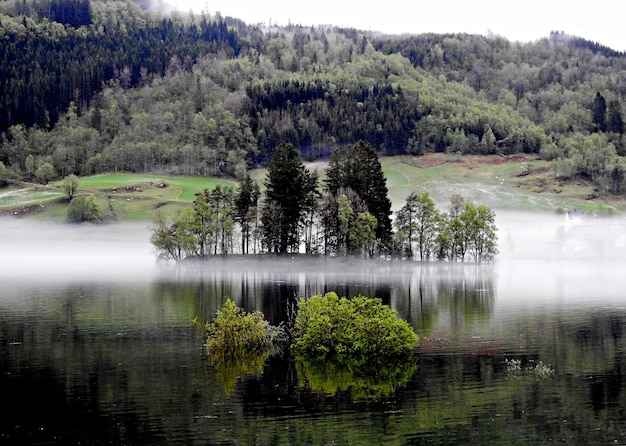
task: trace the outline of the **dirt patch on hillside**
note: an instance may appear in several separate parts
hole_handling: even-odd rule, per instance
[[[129,193],[138,192],[142,192],[143,190],[140,186],[134,185],[129,185],[129,186],[110,188],[111,189],[106,189],[103,191],[110,193],[115,193],[122,192]]]
[[[479,165],[495,165],[507,163],[530,163],[537,158],[532,155],[521,154],[508,156],[504,155],[466,155],[438,153],[428,153],[411,159],[411,163],[417,167],[426,168],[442,165],[449,162],[454,163],[458,163],[465,168],[472,169]]]
[[[424,168],[433,167],[444,164],[449,161],[450,156],[445,154],[439,153],[429,153],[416,157],[411,158],[411,164],[418,167]]]
[[[44,209],[44,205],[42,204],[34,205],[22,206],[10,209],[0,210],[0,215],[15,216],[20,216],[27,215],[39,212]]]
[[[530,155],[514,155],[510,156],[500,155],[463,155],[462,157],[458,157],[458,162],[464,167],[468,169],[473,169],[478,165],[498,165],[508,163],[522,163],[527,165],[537,158]]]

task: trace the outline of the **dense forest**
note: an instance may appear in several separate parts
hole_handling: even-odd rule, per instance
[[[624,120],[626,93],[626,55],[597,43],[556,31],[536,42],[518,43],[495,35],[433,34],[395,36],[329,26],[320,27],[247,25],[240,20],[218,15],[149,12],[133,1],[60,0],[11,0],[0,3],[0,171],[4,175],[43,181],[72,174],[83,175],[106,171],[152,171],[244,178],[248,168],[268,165],[275,148],[284,143],[293,145],[306,160],[329,156],[335,149],[362,140],[382,155],[418,155],[428,152],[492,154],[532,153],[554,162],[555,174],[562,178],[581,177],[594,183],[600,193],[619,194],[626,192]]]

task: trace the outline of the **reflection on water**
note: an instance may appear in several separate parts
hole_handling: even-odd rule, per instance
[[[106,274],[80,279],[68,274],[63,278],[27,280],[24,272],[15,276],[0,272],[0,384],[7,413],[0,421],[0,444],[348,444],[622,444],[626,442],[625,393],[626,262],[543,260],[505,258],[493,266],[425,265],[388,262],[351,264],[333,259],[304,263],[288,258],[275,263],[252,260],[153,270],[139,279],[118,281]],[[212,318],[228,296],[248,311],[262,310],[273,324],[284,318],[289,302],[297,297],[328,292],[351,296],[361,294],[380,298],[414,326],[421,338],[412,372],[405,382],[379,398],[360,402],[342,390],[329,397],[328,386],[343,387],[341,376],[331,383],[304,371],[305,379],[320,385],[301,386],[302,367],[287,358],[268,358],[260,372],[245,376],[244,371],[222,370],[203,359],[201,340],[190,322],[195,317]],[[540,362],[555,372],[544,376],[525,372],[513,380],[508,363],[518,360],[522,371],[536,368]]]
[[[397,388],[404,386],[416,370],[417,366],[414,358],[411,356],[392,363],[380,365],[375,369],[362,367],[354,368],[332,362],[321,363],[298,358],[296,360],[296,368],[298,376],[298,381],[301,387],[309,388],[316,392],[331,396],[335,396],[343,392],[351,401],[363,401],[386,397],[390,396]]]

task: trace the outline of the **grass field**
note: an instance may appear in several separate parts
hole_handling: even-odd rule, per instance
[[[394,210],[400,209],[408,193],[427,190],[441,209],[447,209],[451,196],[457,193],[478,204],[484,204],[496,210],[534,210],[553,211],[576,208],[591,213],[609,214],[626,212],[626,202],[623,197],[596,198],[592,187],[581,180],[561,182],[554,178],[550,163],[527,156],[505,158],[496,156],[489,157],[432,154],[420,157],[388,157],[381,160]],[[157,211],[169,216],[193,201],[195,192],[204,188],[213,189],[216,185],[237,186],[234,181],[201,177],[176,177],[167,175],[103,174],[79,179],[79,194],[93,194],[106,212],[120,220],[152,220]],[[0,214],[27,214],[38,219],[65,219],[68,203],[63,197],[60,180],[44,188],[39,186],[21,187],[11,186],[0,190]],[[266,169],[259,169],[250,173],[263,190]],[[306,166],[311,170],[316,169],[323,180],[326,163],[317,162]]]
[[[562,183],[556,179],[551,168],[551,163],[528,156],[505,158],[497,156],[463,156],[434,154],[421,157],[399,157],[383,158],[382,163],[389,190],[389,195],[395,209],[401,206],[408,193],[427,190],[440,207],[447,208],[453,194],[460,194],[465,198],[478,204],[484,204],[494,209],[530,211],[530,210],[553,211],[576,208],[590,213],[609,214],[626,211],[626,203],[623,198],[594,198],[593,188],[580,179]]]
[[[188,205],[193,201],[196,192],[206,188],[211,189],[218,185],[236,187],[236,182],[227,180],[201,177],[177,177],[164,175],[110,174],[103,174],[79,179],[79,194],[93,194],[107,216],[113,216],[120,220],[152,220],[157,210],[167,215],[171,215],[178,209]],[[0,209],[7,213],[17,215],[28,214],[37,219],[64,219],[67,212],[67,202],[64,198],[61,186],[62,181],[50,183],[48,188],[44,194],[37,187],[13,188],[0,190]]]

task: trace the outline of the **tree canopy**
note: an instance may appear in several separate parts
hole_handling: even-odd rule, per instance
[[[60,177],[110,171],[153,171],[244,178],[247,168],[269,165],[275,147],[291,143],[305,160],[330,157],[334,150],[363,141],[380,155],[418,155],[428,152],[493,154],[532,153],[562,164],[558,166],[596,184],[600,193],[624,192],[624,102],[626,98],[626,55],[586,39],[557,32],[531,43],[515,43],[494,35],[436,34],[392,36],[330,26],[313,27],[248,25],[238,19],[206,14],[161,14],[143,10],[133,1],[67,0],[9,0],[0,4],[0,160],[12,175],[30,177],[47,162]],[[598,135],[604,149],[598,155],[600,163],[580,163],[579,142]],[[371,209],[378,221],[377,236],[388,223]]]

